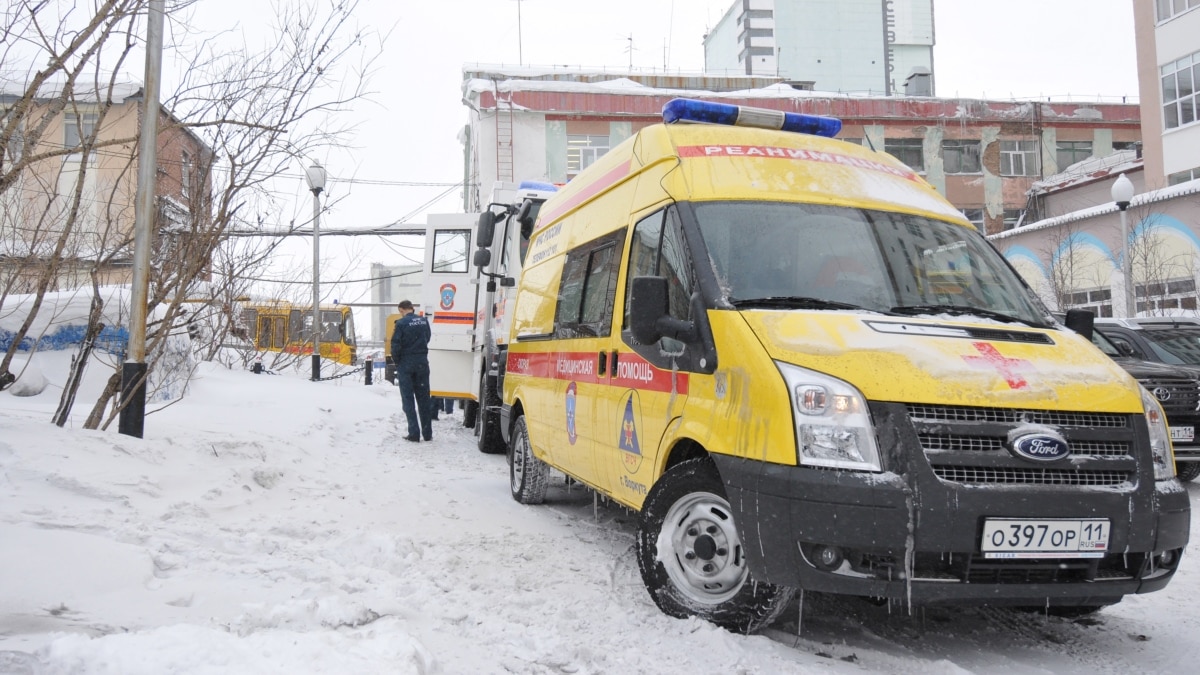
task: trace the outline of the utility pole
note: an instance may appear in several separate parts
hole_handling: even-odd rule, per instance
[[[522,31],[521,8],[521,4],[524,0],[514,0],[517,2],[518,14],[518,38],[519,60],[519,65],[523,65],[523,46]]]
[[[164,0],[149,0],[144,84],[138,159],[137,188],[135,203],[134,255],[131,297],[129,350],[123,365],[118,429],[121,434],[142,438],[144,427],[147,370],[146,357],[146,336],[151,238],[154,224],[158,121],[160,104],[160,85],[164,23]]]

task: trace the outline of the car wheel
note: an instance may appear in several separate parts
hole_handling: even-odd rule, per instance
[[[767,625],[779,615],[793,595],[793,589],[755,581],[750,573],[740,538],[717,470],[708,457],[684,461],[668,470],[651,489],[640,514],[637,541],[637,557],[644,584],[658,607],[666,614],[679,618],[696,616],[735,632],[751,633]]]
[[[539,504],[544,502],[547,486],[548,465],[533,455],[529,440],[525,417],[521,414],[515,421],[512,436],[511,461],[509,465],[511,494],[513,499],[523,504]]]
[[[1177,477],[1182,482],[1188,482],[1200,477],[1200,462],[1176,462]]]

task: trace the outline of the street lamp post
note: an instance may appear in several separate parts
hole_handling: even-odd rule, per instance
[[[319,266],[320,262],[319,245],[320,193],[324,190],[327,176],[326,171],[319,163],[315,162],[305,170],[306,180],[313,197],[313,260],[312,305],[313,351],[311,359],[312,373],[311,380],[317,382],[320,378],[320,343],[321,327],[319,303],[320,299],[319,286]]]
[[[1134,284],[1132,270],[1132,247],[1127,217],[1127,210],[1134,195],[1134,187],[1131,181],[1122,173],[1111,187],[1111,195],[1119,210],[1124,249],[1122,255],[1122,273],[1124,277],[1125,304],[1127,317],[1136,317],[1137,313]]]

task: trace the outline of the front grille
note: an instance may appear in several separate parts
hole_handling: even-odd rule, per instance
[[[966,485],[1038,485],[1080,487],[1129,487],[1136,483],[1138,466],[1133,415],[1086,412],[923,405],[907,405],[908,416],[930,469],[942,482]],[[1008,452],[1008,435],[1015,429],[1033,424],[1051,427],[1067,441],[1071,449],[1070,459],[1045,465]]]
[[[934,473],[943,480],[960,483],[981,484],[1059,485],[1074,486],[1092,486],[1113,487],[1132,482],[1132,471],[1103,470],[1084,471],[1071,469],[1027,468],[1011,467],[997,468],[958,466],[933,466]]]
[[[919,434],[918,436],[926,452],[1007,452],[1003,439],[998,437],[984,437],[930,434]],[[1113,457],[1131,457],[1130,448],[1128,442],[1080,440],[1071,443],[1072,456]]]
[[[1145,378],[1138,381],[1158,399],[1168,417],[1174,414],[1183,414],[1195,412],[1200,401],[1200,391],[1195,380],[1186,379]]]
[[[910,419],[918,421],[987,422],[1003,424],[1033,423],[1060,426],[1119,428],[1128,427],[1128,416],[1120,414],[1011,409],[1001,408],[984,408],[960,406],[940,406],[915,404],[908,406]]]
[[[1088,583],[1134,579],[1146,570],[1147,560],[1145,554],[1108,554],[1100,558],[1078,559],[1065,558],[1055,559],[988,559],[977,553],[918,553],[913,563],[913,577],[920,580],[954,581],[987,584]],[[881,570],[869,568],[865,564],[854,569],[862,573],[872,574],[878,578],[892,578],[881,574]]]

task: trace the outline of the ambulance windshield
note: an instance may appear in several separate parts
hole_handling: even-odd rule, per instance
[[[912,215],[823,205],[771,202],[705,202],[691,204],[726,300],[738,307],[787,307],[821,309],[859,308],[883,313],[911,315],[967,314],[1046,327],[1054,321],[1002,258],[979,233],[955,224]]]

